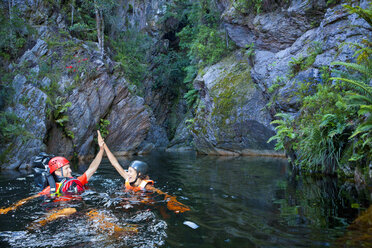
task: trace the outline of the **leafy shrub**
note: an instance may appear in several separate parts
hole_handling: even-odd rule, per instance
[[[106,136],[110,133],[109,132],[107,128],[110,124],[110,121],[109,120],[101,119],[100,120],[99,124],[97,124],[97,128],[100,132],[103,138],[108,137]]]
[[[250,14],[248,13],[252,10],[256,13],[260,13],[262,10],[262,0],[252,0],[254,1],[248,0],[235,0],[234,3],[234,7],[240,12],[246,14]]]
[[[152,73],[155,83],[154,87],[163,87],[167,88],[167,91],[174,95],[178,95],[179,88],[181,88],[183,80],[185,76],[185,73],[183,69],[188,63],[187,57],[183,56],[182,57],[182,53],[178,53],[175,51],[171,50],[166,54],[160,54],[153,59],[153,63],[155,67]]]
[[[121,67],[125,76],[127,76],[130,81],[136,85],[140,85],[144,79],[146,75],[147,67],[147,52],[150,47],[150,37],[144,34],[138,32],[134,30],[129,30],[124,32],[116,39],[112,42],[116,55],[114,58],[117,61],[121,63]]]
[[[25,22],[25,21],[21,16],[19,10],[15,7],[11,8],[11,13],[6,13],[7,9],[1,9],[0,12],[0,54],[3,59],[9,60],[17,57],[22,50],[25,46],[30,36],[35,32],[33,28]]]
[[[275,135],[268,140],[268,143],[274,141],[275,139],[276,143],[275,146],[275,150],[285,150],[285,143],[289,143],[287,142],[292,141],[295,139],[296,135],[292,126],[293,122],[293,118],[288,114],[282,113],[281,113],[274,115],[278,118],[282,118],[273,121],[269,124],[276,125],[275,129],[277,130],[276,135]]]
[[[70,27],[69,26],[69,31],[70,31],[72,35],[80,39],[85,40],[89,40],[96,41],[97,39],[97,31],[94,25],[95,25],[95,23],[91,23],[91,25],[87,25],[89,24],[82,22],[84,23],[79,22],[74,24]]]
[[[5,144],[9,142],[14,138],[23,135],[25,135],[27,132],[23,126],[23,120],[18,117],[13,113],[7,112],[2,112],[1,110],[0,115],[0,143],[1,143]]]
[[[308,55],[306,56],[301,55],[297,58],[292,58],[290,62],[289,63],[290,67],[290,71],[289,76],[291,78],[295,77],[298,73],[299,72],[305,70],[311,66],[315,61],[316,57],[323,52],[322,46],[321,43],[317,42],[313,42],[309,47],[307,53],[308,51]]]

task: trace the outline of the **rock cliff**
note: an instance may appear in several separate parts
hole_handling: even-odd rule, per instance
[[[225,28],[230,38],[242,49],[239,55],[202,70],[194,81],[195,88],[199,90],[200,103],[192,120],[192,130],[180,129],[176,137],[192,136],[196,150],[202,153],[224,155],[251,154],[276,154],[265,150],[272,150],[272,146],[265,143],[273,131],[273,127],[269,124],[274,118],[276,112],[287,112],[297,116],[298,106],[298,100],[299,82],[321,82],[325,66],[329,67],[332,61],[351,61],[354,52],[352,48],[344,44],[370,39],[370,30],[368,24],[354,14],[350,14],[339,4],[328,7],[326,1],[292,1],[277,5],[272,5],[271,10],[265,11],[259,14],[243,13],[236,9],[232,1],[218,1]],[[363,1],[359,4],[364,8],[368,7],[367,1]],[[250,149],[257,149],[258,151],[250,153]]]
[[[9,70],[16,72],[12,83],[15,93],[14,102],[4,110],[20,118],[23,134],[0,147],[1,168],[25,168],[33,155],[43,151],[61,155],[82,157],[93,154],[96,150],[95,131],[103,118],[111,123],[105,128],[109,131],[106,141],[112,150],[124,154],[149,152],[154,149],[167,147],[171,150],[187,150],[194,149],[200,153],[218,155],[279,155],[273,151],[273,144],[267,144],[267,139],[274,134],[274,129],[270,124],[275,113],[281,111],[296,115],[298,110],[297,94],[299,82],[310,81],[322,82],[323,66],[329,66],[332,60],[350,61],[354,52],[349,46],[339,44],[371,39],[369,25],[353,14],[349,14],[340,4],[328,5],[326,1],[264,1],[263,11],[259,14],[240,10],[230,0],[217,0],[217,5],[221,13],[222,27],[238,48],[232,55],[213,65],[200,70],[193,84],[199,95],[199,102],[193,114],[186,109],[184,101],[176,99],[161,89],[153,89],[151,76],[144,83],[144,91],[141,97],[136,87],[125,79],[118,65],[108,57],[102,60],[95,42],[85,42],[73,37],[67,32],[64,17],[43,1],[16,2],[26,14],[37,31],[29,47],[13,65],[9,65]],[[180,28],[178,20],[171,19],[166,27],[160,26],[158,20],[164,14],[166,1],[154,0],[132,1],[118,1],[116,31],[123,30],[131,26],[146,32],[153,38],[155,50],[166,49],[178,40],[174,35],[175,29]],[[361,1],[360,5],[366,9],[368,1]]]

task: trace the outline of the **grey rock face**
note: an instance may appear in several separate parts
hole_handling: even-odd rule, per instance
[[[0,148],[1,153],[6,152],[6,157],[1,166],[2,169],[15,169],[17,168],[24,169],[30,166],[29,160],[31,156],[45,150],[45,146],[43,143],[43,139],[47,133],[46,124],[46,94],[32,85],[27,83],[25,76],[17,75],[14,79],[13,84],[15,87],[15,100],[14,98],[15,105],[5,110],[9,113],[16,115],[20,122],[20,126],[22,129],[21,135],[17,137],[11,142]]]
[[[270,125],[271,116],[265,108],[265,100],[261,90],[257,85],[252,82],[249,71],[251,69],[246,61],[237,61],[231,58],[205,69],[203,73],[198,75],[194,82],[194,87],[200,91],[200,102],[191,131],[193,137],[196,150],[201,153],[217,155],[241,155],[243,151],[248,149],[261,150],[273,150],[272,144],[267,144],[267,140],[275,133]]]
[[[191,119],[193,119],[192,118],[191,114],[187,114],[184,119],[179,125],[177,128],[175,136],[169,143],[167,150],[168,151],[193,151],[195,150],[193,142],[193,137],[188,127],[190,123],[186,122]]]
[[[290,46],[305,32],[310,29],[313,24],[318,22],[322,17],[326,9],[326,5],[325,1],[291,1],[289,6],[284,6],[273,11],[265,13],[261,13],[256,15],[250,14],[248,15],[241,13],[234,7],[235,5],[230,0],[230,4],[226,4],[226,1],[220,1],[222,6],[224,6],[224,11],[222,15],[226,29],[230,37],[238,46],[243,48],[247,45],[254,43],[257,49],[277,52]]]
[[[355,42],[370,38],[370,34],[367,23],[363,20],[356,18],[356,15],[351,15],[341,6],[337,6],[331,9],[328,9],[323,20],[318,28],[311,29],[299,37],[290,47],[275,53],[260,50],[256,52],[254,67],[252,69],[252,78],[264,89],[268,89],[278,82],[284,85],[279,91],[275,101],[277,106],[281,111],[295,113],[298,109],[298,99],[295,94],[298,90],[299,82],[308,82],[321,83],[322,66],[329,66],[332,61],[349,61],[353,58],[354,51],[348,46],[338,47],[342,42]],[[294,60],[299,60],[301,57],[307,59],[300,63],[304,64],[308,61],[313,61],[303,70],[298,72],[294,75],[290,75],[291,67]]]
[[[48,48],[46,44],[41,37],[32,49],[28,50],[22,57],[19,66],[25,69],[30,68],[36,68],[42,60],[51,57],[54,63],[50,68],[53,72],[57,67],[52,66],[63,64],[59,68],[60,74],[55,75],[49,74],[38,81],[29,77],[27,70],[25,76],[17,75],[14,80],[13,85],[15,92],[15,101],[16,105],[8,108],[7,112],[15,113],[18,117],[24,121],[23,127],[28,135],[24,137],[18,137],[8,144],[0,147],[0,154],[6,154],[6,158],[1,167],[8,168],[22,168],[29,164],[33,156],[42,151],[70,158],[74,155],[84,157],[93,154],[97,148],[96,139],[96,132],[100,119],[110,120],[110,125],[106,128],[109,132],[106,142],[113,151],[118,151],[124,154],[142,151],[149,151],[159,144],[148,145],[140,148],[146,138],[151,126],[150,120],[152,113],[145,105],[142,98],[129,91],[130,85],[114,69],[113,63],[109,59],[98,61],[99,54],[91,46],[84,44],[80,41],[76,41],[79,46],[76,52],[80,57],[66,62],[57,54],[66,53],[58,48]],[[62,127],[53,120],[48,119],[46,104],[47,95],[37,87],[38,85],[47,92],[52,91],[62,99],[61,105],[71,102],[71,106],[62,114],[68,117],[68,121],[64,122]],[[76,71],[64,68],[66,63],[72,64]],[[47,29],[42,34],[51,35]],[[31,61],[35,66],[29,63],[25,65],[24,61]],[[82,65],[82,58],[87,61]],[[49,78],[53,78],[54,82]]]
[[[120,151],[124,153],[134,153],[146,137],[151,125],[150,120],[150,111],[145,107],[143,98],[131,94],[128,89],[122,85],[118,85],[115,90],[116,92],[116,96],[113,102],[111,111],[107,118],[111,123],[108,127],[110,133],[106,140],[108,145],[115,151]]]

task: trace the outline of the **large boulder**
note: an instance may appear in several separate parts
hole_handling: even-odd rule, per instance
[[[266,155],[271,153],[267,151],[273,150],[273,144],[268,144],[267,141],[274,133],[273,128],[270,124],[271,118],[269,112],[265,109],[266,101],[261,90],[252,80],[250,74],[250,67],[246,59],[233,56],[217,64],[204,69],[204,71],[198,75],[194,82],[194,87],[199,90],[200,102],[191,129],[196,149],[200,153],[215,155],[244,155],[259,154]]]

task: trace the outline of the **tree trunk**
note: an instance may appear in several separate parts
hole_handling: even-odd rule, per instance
[[[101,59],[105,58],[104,57],[104,19],[102,10],[100,10],[101,27]]]
[[[72,14],[71,21],[71,28],[73,26],[74,20],[74,12],[75,0],[74,0],[71,5],[72,9],[71,13],[72,11],[71,16]]]
[[[96,22],[97,36],[98,40],[98,44],[101,55],[101,59],[103,60],[104,56],[104,23],[102,11],[98,9],[98,7],[95,0],[95,8]]]
[[[12,19],[12,9],[14,2],[13,2],[9,0],[9,17],[11,21]]]

